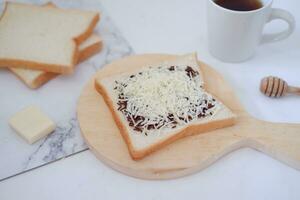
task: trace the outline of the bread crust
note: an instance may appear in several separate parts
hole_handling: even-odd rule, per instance
[[[78,60],[77,64],[82,62],[86,60],[102,50],[103,46],[103,42],[102,40],[89,46],[80,51],[79,52]]]
[[[223,120],[217,120],[206,123],[205,124],[191,125],[187,127],[163,141],[156,143],[152,145],[147,148],[140,150],[135,150],[129,137],[129,134],[126,127],[122,122],[115,110],[113,105],[113,101],[110,98],[104,86],[102,86],[99,82],[95,80],[95,89],[102,95],[104,100],[109,108],[112,114],[113,118],[119,129],[121,134],[127,145],[130,154],[133,160],[139,160],[152,153],[181,138],[201,133],[210,131],[232,125],[235,123],[235,118],[230,118]]]
[[[77,63],[79,54],[78,49],[78,45],[80,44],[91,35],[97,23],[100,19],[100,16],[98,12],[93,18],[89,26],[82,33],[75,37],[70,39],[73,44],[74,48],[73,50],[72,63],[69,65],[59,65],[55,64],[43,63],[32,61],[18,59],[0,58],[0,67],[4,67],[23,68],[41,70],[51,72],[62,74],[69,74],[73,73],[75,64]],[[12,2],[5,2],[5,5],[4,10],[0,18],[0,20],[2,19],[5,14],[7,10],[7,5]],[[23,3],[18,3],[21,4]]]
[[[41,86],[45,83],[59,75],[60,74],[49,72],[41,74],[38,78],[37,78],[29,85],[28,86],[33,89],[39,88]]]
[[[47,72],[43,73],[34,80],[33,82],[29,83],[24,80],[23,77],[19,76],[18,74],[11,70],[19,79],[23,81],[26,85],[32,89],[36,89],[38,88],[47,82],[59,75],[60,74],[49,72]],[[101,41],[98,42],[93,44],[79,51],[78,62],[77,64],[82,62],[99,52],[100,52],[103,46],[103,42]],[[9,69],[11,69],[10,67]]]

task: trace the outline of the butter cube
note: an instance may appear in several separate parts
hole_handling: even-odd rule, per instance
[[[23,138],[30,144],[31,144],[37,141],[50,133],[55,130],[55,123],[37,107],[35,106],[30,106],[15,114],[9,121],[10,126]]]

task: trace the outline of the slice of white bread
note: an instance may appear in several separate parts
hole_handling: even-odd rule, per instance
[[[99,13],[92,11],[84,11],[72,9],[64,9],[52,7],[32,5],[17,3],[7,2],[3,13],[0,20],[0,67],[16,67],[42,70],[51,72],[68,74],[73,72],[74,65],[78,62],[78,51],[77,46],[90,36],[99,19]]]
[[[52,79],[59,75],[60,74],[49,72],[44,72],[46,71],[28,69],[16,68],[9,68],[13,73],[29,87],[33,89],[39,88],[41,86]],[[102,47],[102,38],[96,34],[94,34],[91,36],[80,45],[78,49],[79,51],[78,63],[82,62],[101,51]]]
[[[104,78],[95,78],[95,88],[103,97],[110,110],[115,121],[128,147],[131,157],[135,160],[142,159],[147,155],[183,137],[233,125],[235,120],[235,116],[233,112],[218,100],[204,91],[200,68],[199,68],[195,54],[190,54],[178,58],[174,60],[166,61],[162,63],[151,65],[152,69],[156,69],[160,66],[164,66],[168,67],[175,66],[189,66],[200,75],[200,80],[196,81],[197,87],[207,95],[207,98],[213,98],[215,103],[214,107],[209,109],[214,109],[213,114],[209,113],[209,115],[202,118],[200,117],[195,118],[187,123],[182,124],[175,127],[167,127],[160,129],[151,130],[146,134],[142,131],[134,130],[134,126],[129,126],[128,114],[127,116],[120,110],[133,110],[134,112],[135,107],[128,108],[128,100],[126,103],[127,109],[121,108],[119,96],[121,94],[116,91],[119,86],[126,87],[131,83],[122,81],[136,78],[140,72],[145,73],[149,68],[144,67],[137,71],[133,71]],[[172,80],[175,82],[182,77],[175,77],[172,79],[172,73],[167,76],[161,76],[166,78],[165,79],[155,78],[153,82],[147,82],[148,79],[143,80],[144,84],[141,82],[134,87],[140,88],[144,91],[151,90],[156,91],[156,93],[152,92],[150,96],[144,95],[148,98],[143,98],[139,91],[140,89],[131,93],[135,99],[153,99],[157,106],[157,109],[149,104],[150,109],[149,116],[157,111],[166,109],[158,105],[161,100],[169,99],[172,103],[172,99],[176,101],[183,100],[174,98],[172,91],[179,91],[188,85],[169,85],[178,89],[173,90],[169,93],[161,88],[157,89],[158,85],[160,87],[165,84],[172,83],[167,81]],[[141,114],[134,115],[130,115],[131,119],[136,117]],[[160,75],[156,73],[154,77],[159,77]],[[147,101],[147,106],[152,100]],[[133,105],[139,108],[139,104]],[[166,93],[170,96],[165,97]]]

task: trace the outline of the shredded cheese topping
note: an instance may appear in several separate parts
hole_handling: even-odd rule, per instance
[[[119,107],[118,109],[123,113],[133,130],[144,133],[146,135],[155,130],[160,130],[168,128],[173,128],[184,125],[191,122],[214,114],[217,109],[217,103],[211,95],[204,91],[201,84],[202,82],[198,72],[194,69],[188,66],[162,66],[155,68],[149,68],[138,73],[116,80],[114,89],[117,93],[117,100]]]

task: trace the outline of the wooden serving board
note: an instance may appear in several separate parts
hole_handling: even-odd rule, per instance
[[[243,108],[235,96],[231,88],[224,80],[220,74],[204,63],[199,62],[204,75],[206,89],[213,94],[232,110],[238,117],[237,122],[234,126],[184,138],[175,142],[139,161],[132,160],[129,154],[126,146],[113,119],[111,114],[101,95],[98,94],[94,88],[94,76],[85,87],[79,100],[77,114],[82,134],[86,142],[96,157],[111,167],[123,173],[134,177],[146,179],[166,179],[175,178],[194,173],[208,166],[224,155],[242,147],[250,147],[265,153],[297,169],[300,169],[300,124],[276,123],[272,123],[259,120],[252,118]],[[143,55],[127,57],[109,64],[99,71],[95,76],[100,77],[104,77],[129,70],[136,69],[142,66],[172,58],[177,58],[173,55],[152,54],[148,55]]]

